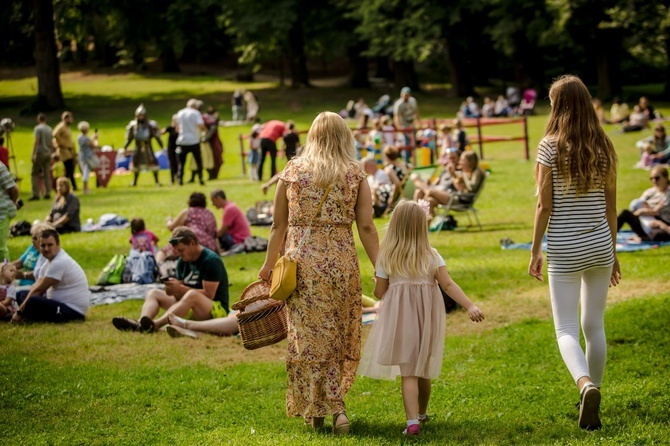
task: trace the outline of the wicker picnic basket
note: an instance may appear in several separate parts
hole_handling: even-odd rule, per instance
[[[246,349],[251,350],[277,343],[287,337],[287,312],[285,303],[269,298],[270,282],[258,281],[247,286],[242,293],[241,300],[234,304],[231,308],[240,312],[236,315],[243,344]],[[253,305],[249,310],[245,308],[257,302],[261,305]]]

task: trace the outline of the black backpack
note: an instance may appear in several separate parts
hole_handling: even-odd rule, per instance
[[[16,237],[30,235],[31,228],[31,224],[29,222],[24,220],[19,220],[21,221],[17,221],[11,225],[9,230],[12,237]]]

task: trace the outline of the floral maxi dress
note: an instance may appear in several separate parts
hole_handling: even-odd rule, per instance
[[[288,163],[280,177],[285,183],[289,209],[286,254],[297,260],[297,288],[287,301],[289,314],[288,335],[288,350],[286,359],[287,379],[286,407],[288,416],[301,416],[308,420],[314,417],[324,417],[345,410],[344,397],[353,383],[360,356],[361,338],[361,286],[359,264],[352,231],[359,186],[366,176],[359,166],[352,165],[344,182],[332,186],[321,211],[299,253],[296,249],[314,216],[325,189],[314,185],[310,174],[303,166],[303,160],[296,158]]]

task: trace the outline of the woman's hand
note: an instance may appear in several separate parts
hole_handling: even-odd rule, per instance
[[[273,267],[267,265],[263,265],[257,277],[261,280],[268,282],[270,279]]]
[[[610,287],[615,286],[616,286],[620,283],[622,276],[620,267],[618,259],[615,254],[615,256],[614,263],[610,280]]]
[[[480,322],[484,320],[484,315],[482,311],[475,305],[473,305],[466,311],[468,311],[468,315],[473,322]]]
[[[543,281],[542,271],[544,260],[542,253],[537,254],[532,254],[532,255],[528,271],[529,275],[530,275],[540,281]]]

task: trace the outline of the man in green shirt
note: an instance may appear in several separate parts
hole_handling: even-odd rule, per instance
[[[205,320],[225,316],[229,309],[229,297],[227,272],[219,255],[199,244],[196,236],[191,229],[181,226],[174,229],[170,241],[180,258],[177,264],[177,278],[164,279],[165,290],[153,289],[146,296],[139,321],[123,317],[115,317],[112,322],[117,329],[124,330],[152,332],[167,324],[169,313],[184,318],[190,311],[195,320]],[[167,311],[159,318],[154,319],[162,308]]]

